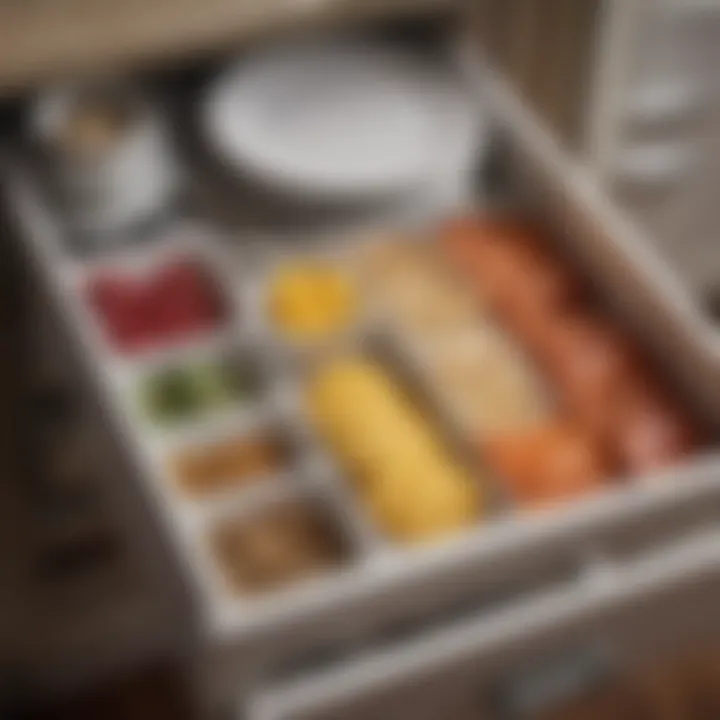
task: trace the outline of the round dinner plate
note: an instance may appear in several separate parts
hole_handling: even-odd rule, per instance
[[[447,144],[447,107],[441,108],[432,63],[411,52],[386,46],[357,42],[319,42],[269,48],[232,66],[211,87],[203,112],[209,142],[223,163],[281,191],[347,200],[410,191],[428,180]]]

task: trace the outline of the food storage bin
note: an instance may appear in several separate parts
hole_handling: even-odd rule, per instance
[[[189,366],[201,359],[223,357],[239,337],[280,377],[284,362],[266,328],[245,321],[255,302],[248,293],[259,253],[272,242],[288,251],[288,232],[278,237],[181,218],[142,249],[122,249],[98,262],[69,255],[60,219],[43,200],[27,162],[8,151],[2,167],[18,231],[17,243],[38,293],[52,306],[94,400],[97,426],[106,441],[108,462],[125,471],[125,480],[110,487],[115,507],[165,607],[172,649],[182,660],[205,711],[229,711],[263,682],[332,657],[343,657],[389,633],[414,633],[432,619],[481,602],[501,604],[486,617],[438,634],[437,647],[450,658],[487,654],[485,649],[531,642],[548,630],[596,620],[643,597],[714,576],[720,564],[713,531],[675,543],[676,524],[684,518],[711,520],[720,496],[720,461],[712,448],[678,467],[606,489],[598,496],[534,514],[517,513],[487,519],[442,541],[405,548],[388,543],[370,527],[335,467],[298,418],[297,396],[282,383],[262,396],[260,416],[272,425],[290,417],[293,442],[307,450],[277,472],[263,472],[247,493],[222,493],[195,501],[174,487],[168,471],[175,439],[194,444],[254,430],[253,418],[231,403],[203,428],[181,425],[169,432],[151,426],[132,393],[138,374],[177,359]],[[506,198],[551,228],[560,248],[591,276],[609,310],[639,337],[711,427],[720,419],[720,374],[714,340],[692,300],[643,233],[606,194],[594,175],[556,142],[502,77],[481,64],[466,37],[452,46],[458,62],[470,75],[477,100],[490,110],[506,148],[501,158],[507,181]],[[197,335],[180,350],[168,345],[141,349],[131,357],[113,351],[86,291],[88,281],[104,262],[112,270],[150,266],[154,272],[174,262],[180,249],[185,259],[212,269],[229,308],[219,326]],[[309,580],[265,596],[238,596],[213,556],[210,537],[225,519],[295,502],[311,507],[342,530],[332,541],[331,562],[317,549],[327,543],[314,520],[290,519]],[[305,717],[302,703],[312,706],[315,686],[355,695],[384,675],[387,681],[425,668],[426,658],[435,657],[436,643],[419,638],[389,653],[398,662],[353,664],[337,671],[340,680],[312,680],[255,707],[258,718]],[[326,229],[325,238],[366,236],[369,231],[415,232],[438,221],[419,212],[410,221]],[[181,286],[193,285],[193,304],[182,308],[181,324],[207,318],[208,305],[195,280],[181,272]],[[178,394],[208,401],[208,377],[196,378]],[[267,556],[273,543],[256,535],[244,540]],[[277,574],[252,571],[236,579],[242,586],[251,575],[273,585]],[[223,452],[210,468],[239,462],[234,452]],[[606,569],[598,557],[617,551],[622,560]],[[237,540],[220,538],[226,554],[237,551]],[[115,284],[113,302],[129,295]],[[265,469],[267,457],[254,454],[254,464]],[[177,287],[177,272],[162,290]],[[320,566],[334,568],[313,580]],[[528,586],[541,594],[523,599]],[[273,571],[284,569],[276,553]],[[546,591],[541,589],[548,576],[554,584]],[[293,362],[312,362],[312,353]]]

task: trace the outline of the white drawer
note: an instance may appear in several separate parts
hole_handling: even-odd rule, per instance
[[[598,500],[534,517],[516,516],[478,527],[442,545],[412,548],[369,548],[356,564],[322,580],[253,602],[229,592],[208,554],[205,531],[213,512],[229,508],[190,506],[176,489],[147,440],[147,429],[134,425],[127,396],[118,391],[119,378],[77,292],[69,291],[77,277],[63,251],[62,228],[22,168],[10,164],[8,185],[38,289],[55,305],[66,332],[73,342],[98,406],[98,424],[108,436],[109,452],[128,473],[113,483],[117,512],[151,565],[175,615],[167,616],[190,649],[207,702],[225,707],[251,678],[310,651],[344,642],[348,636],[382,632],[389,624],[422,618],[451,606],[468,592],[497,585],[514,572],[585,553],[647,521],[675,513],[687,503],[714,507],[720,492],[717,457],[703,458],[651,483],[616,487]],[[485,81],[485,101],[511,141],[507,168],[522,190],[518,196],[557,229],[560,242],[586,264],[597,283],[608,290],[608,299],[692,387],[707,409],[720,413],[720,361],[707,341],[707,329],[684,290],[650,243],[606,196],[594,178],[560,149],[500,78],[477,71],[478,83]],[[584,599],[588,588],[569,582],[560,601]],[[591,594],[589,607],[601,599]]]
[[[663,630],[665,648],[699,634],[706,643],[720,631],[713,605],[720,596],[720,531],[716,528],[641,554],[628,562],[607,567],[603,573],[553,585],[494,611],[482,612],[402,642],[396,643],[294,681],[262,688],[249,702],[248,720],[399,720],[431,720],[442,717],[460,720],[493,716],[493,701],[499,698],[528,712],[546,709],[627,664],[664,648],[657,635]]]

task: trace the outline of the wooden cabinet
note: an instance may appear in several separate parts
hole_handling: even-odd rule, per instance
[[[6,94],[39,82],[65,76],[134,66],[152,61],[175,58],[223,47],[262,34],[295,26],[355,22],[363,19],[438,11],[452,8],[457,0],[0,0],[0,94]]]

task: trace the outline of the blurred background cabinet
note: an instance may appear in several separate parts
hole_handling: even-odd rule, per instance
[[[713,238],[720,224],[720,216],[715,199],[720,179],[720,85],[716,71],[720,57],[720,3],[715,1],[651,0],[482,0],[469,4],[475,34],[489,62],[504,76],[545,126],[643,222],[660,250],[702,305],[716,296],[720,279],[720,252]]]

